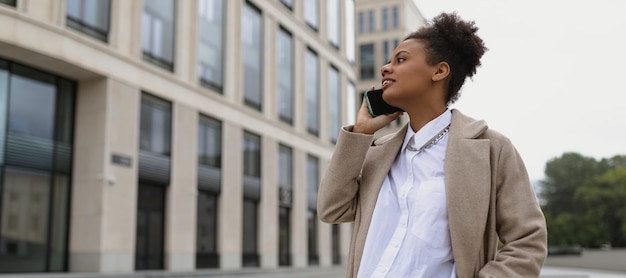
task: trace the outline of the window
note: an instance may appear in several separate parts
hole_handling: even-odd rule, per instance
[[[144,0],[144,8],[142,16],[142,47],[144,60],[170,71],[173,71],[174,63],[174,54],[175,40],[174,36],[175,24],[175,4],[173,0]]]
[[[224,12],[223,0],[198,0],[198,28],[199,32],[198,59],[198,75],[200,82],[203,86],[214,88],[221,92],[223,84],[223,46],[224,38],[223,31],[224,27],[223,10]]]
[[[341,123],[340,104],[341,106],[340,85],[340,78],[338,69],[331,65],[328,72],[328,89],[329,97],[328,101],[329,113],[329,129],[330,139],[334,144],[337,140]]]
[[[392,9],[393,15],[393,28],[395,29],[399,28],[399,14],[398,7],[393,7],[393,11]]]
[[[219,267],[219,261],[217,245],[217,235],[218,223],[217,219],[218,215],[218,207],[217,205],[218,195],[209,191],[202,190],[198,191],[197,206],[196,259],[196,268],[215,268]]]
[[[306,105],[307,131],[311,134],[317,136],[319,132],[319,93],[320,89],[319,84],[319,60],[317,54],[310,49],[307,49],[305,56],[305,83]]]
[[[221,168],[222,152],[222,145],[221,122],[215,119],[205,116],[200,116],[198,131],[198,163],[215,168]]]
[[[383,40],[383,60],[385,64],[388,63],[389,59],[390,59],[389,46],[389,41],[385,40],[384,42]]]
[[[0,59],[0,167],[0,228],[0,273],[33,272],[53,272],[66,271],[68,252],[68,224],[73,148],[74,111],[76,84],[69,80],[63,79],[41,71]]]
[[[375,30],[375,12],[374,10],[370,10],[369,12],[368,23],[369,32],[374,32]]]
[[[279,265],[284,266],[291,265],[291,260],[290,243],[291,239],[290,224],[292,200],[293,176],[293,152],[291,148],[280,144],[278,158],[279,163],[278,167],[279,171],[279,247]]]
[[[317,216],[316,209],[319,180],[319,165],[318,158],[309,154],[307,157],[306,171],[307,183],[307,210],[308,232],[308,261],[309,265],[319,265],[317,230]]]
[[[355,59],[355,36],[356,38],[355,29],[354,15],[355,9],[355,5],[354,0],[345,0],[346,7],[345,14],[346,36],[345,34],[346,40],[346,45],[345,49],[347,58],[350,63],[354,63]]]
[[[140,137],[140,150],[162,155],[169,156],[171,148],[171,103],[151,95],[144,93],[143,92],[141,102]]]
[[[67,16],[67,25],[72,28],[102,41],[107,41],[108,37],[109,28],[110,0],[104,0],[90,1],[86,0],[67,0],[66,4]]]
[[[371,79],[375,77],[375,55],[374,46],[373,42],[368,44],[364,44],[360,46],[360,76],[361,79]]]
[[[339,0],[327,0],[327,28],[328,40],[331,45],[337,48],[341,47],[340,46],[340,36],[341,36],[340,32],[341,28],[340,17],[340,4]]]
[[[243,76],[241,79],[243,82],[244,100],[245,104],[260,111],[262,108],[262,71],[263,67],[262,62],[262,34],[263,28],[262,23],[262,19],[260,11],[247,2],[242,11],[242,28],[241,33],[243,61]]]
[[[3,4],[13,6],[15,7],[16,5],[16,0],[0,0],[0,4]]]
[[[400,40],[396,39],[394,41],[394,49],[397,48],[398,44],[399,46],[399,41]]]
[[[221,122],[215,119],[200,114],[199,120],[198,133],[198,186],[197,209],[196,268],[215,268],[219,267],[219,258],[217,246],[217,220],[218,214],[217,209],[217,205],[221,188],[221,180],[222,132]]]
[[[244,164],[243,171],[244,169],[244,175],[253,178],[261,178],[261,165],[260,167],[261,159],[261,140],[259,136],[245,131],[244,136],[244,144],[243,148],[244,152],[243,160]]]
[[[358,23],[359,33],[363,33],[365,32],[364,27],[365,29],[365,18],[364,11],[363,13],[362,11],[358,13]]]
[[[277,104],[279,119],[287,123],[292,124],[293,120],[293,74],[294,70],[293,61],[293,40],[291,34],[283,28],[279,28],[277,36],[276,58],[277,72]]]
[[[382,29],[384,30],[388,30],[389,25],[388,22],[388,8],[383,8],[382,11]]]
[[[333,265],[337,265],[341,264],[340,243],[340,228],[339,224],[332,224],[332,263]]]
[[[306,23],[313,29],[317,31],[319,26],[319,1],[317,0],[304,0],[304,18]]]
[[[243,266],[259,266],[258,243],[258,204],[260,201],[261,158],[261,140],[260,136],[244,131],[243,140],[243,178],[244,182],[243,211],[243,245],[242,262]]]
[[[356,90],[355,86],[353,82],[349,81],[347,87],[346,91],[347,93],[347,104],[346,106],[347,122],[353,124],[356,122],[356,116],[358,107],[356,103]]]
[[[281,3],[285,6],[291,10],[293,9],[293,0],[280,0]]]

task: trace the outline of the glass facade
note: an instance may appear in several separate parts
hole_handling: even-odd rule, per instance
[[[278,161],[279,181],[279,249],[279,265],[284,266],[291,265],[291,230],[290,225],[292,201],[293,183],[293,152],[291,148],[283,145],[279,145]]]
[[[108,41],[110,9],[110,0],[66,0],[66,11],[67,25],[72,28],[102,41]]]
[[[327,0],[327,30],[328,40],[331,45],[337,48],[340,48],[341,24],[341,13],[340,15],[341,8],[339,0]]]
[[[393,28],[395,29],[399,28],[399,11],[398,7],[393,7],[392,12],[393,24]]]
[[[332,224],[331,237],[332,235],[332,264],[337,265],[341,264],[340,243],[340,226],[337,224]]]
[[[260,10],[248,3],[243,7],[242,16],[241,35],[242,49],[243,75],[241,79],[243,83],[244,104],[261,111],[263,98],[262,100],[263,57],[262,36],[263,32],[262,17]]]
[[[383,30],[387,30],[389,29],[389,25],[388,18],[389,17],[388,12],[388,8],[383,8],[382,11],[382,15],[381,13],[382,19],[382,28]]]
[[[317,136],[319,133],[320,97],[319,72],[320,68],[318,55],[310,49],[306,50],[304,68],[305,74],[305,83],[306,105],[306,115],[307,129],[308,133]]]
[[[142,41],[143,59],[167,70],[173,71],[174,67],[175,31],[175,2],[172,0],[144,0],[144,8],[142,16]]]
[[[74,106],[76,86],[74,82],[40,71],[4,60],[0,60],[0,273],[33,272],[54,272],[67,270],[69,209],[73,144]]]
[[[245,131],[243,141],[243,171],[244,185],[243,208],[243,236],[242,264],[244,267],[251,266],[259,266],[258,231],[258,205],[260,201],[261,157],[261,137],[255,134]]]
[[[198,0],[198,43],[198,76],[201,84],[217,90],[221,93],[223,82],[223,45],[224,37],[223,33],[224,27],[224,20],[223,16],[224,12],[224,5],[223,0]]]
[[[308,265],[319,265],[318,241],[317,222],[318,222],[317,213],[317,199],[319,180],[319,162],[317,157],[311,155],[307,155],[306,169],[307,203],[307,217],[308,233],[307,237],[308,247]]]
[[[319,0],[304,0],[304,17],[306,24],[313,29],[317,31],[319,27]]]
[[[375,30],[375,12],[374,10],[370,10],[368,14],[368,31],[370,32],[374,32]]]
[[[341,97],[340,93],[341,89],[341,82],[339,73],[338,69],[331,65],[328,71],[328,97],[329,128],[330,140],[334,143],[337,141],[340,127],[341,127]]]
[[[160,155],[169,156],[171,152],[171,103],[146,93],[142,93],[141,107],[140,132],[140,150]]]
[[[277,93],[277,106],[279,118],[280,120],[289,124],[293,124],[293,99],[294,95],[293,90],[294,77],[293,48],[293,41],[291,33],[283,28],[279,28],[277,33],[276,50],[276,63],[277,69],[276,73]]]
[[[15,7],[16,5],[16,0],[0,0],[0,4],[3,4],[13,6]]]
[[[218,211],[218,206],[219,196],[221,189],[221,179],[222,173],[221,169],[222,151],[222,125],[220,121],[200,114],[198,129],[198,186],[196,240],[196,268],[215,268],[219,267],[219,256],[217,247]]]
[[[360,33],[364,33],[365,31],[365,15],[362,11],[358,13],[358,32]]]
[[[359,70],[361,79],[371,79],[375,77],[376,68],[375,61],[375,51],[373,43],[369,43],[360,45],[359,50]]]

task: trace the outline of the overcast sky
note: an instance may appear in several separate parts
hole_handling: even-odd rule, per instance
[[[489,50],[483,57],[481,66],[472,80],[467,80],[462,90],[461,98],[452,106],[473,117],[486,120],[490,127],[499,131],[509,137],[524,159],[532,180],[544,179],[545,162],[566,152],[575,152],[598,159],[626,154],[626,15],[626,1],[614,0],[581,1],[577,0],[530,0],[520,1],[498,0],[416,0],[416,4],[428,20],[443,11],[449,12],[456,11],[463,19],[474,20],[479,28],[478,34],[485,42]]]

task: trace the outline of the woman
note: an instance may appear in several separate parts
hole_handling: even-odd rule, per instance
[[[538,277],[547,252],[545,219],[537,202],[522,159],[508,138],[487,127],[486,122],[475,120],[447,106],[456,100],[466,77],[473,76],[486,49],[474,23],[461,20],[456,14],[444,13],[434,18],[432,24],[411,34],[395,49],[391,61],[381,68],[383,97],[387,103],[402,109],[408,114],[410,122],[399,131],[372,142],[374,132],[396,119],[402,112],[371,118],[364,102],[358,113],[356,123],[341,130],[335,151],[321,183],[318,198],[318,213],[321,220],[329,223],[354,222],[346,277]],[[503,245],[498,249],[499,240]]]

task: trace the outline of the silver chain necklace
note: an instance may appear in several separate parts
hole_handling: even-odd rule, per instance
[[[407,147],[410,151],[415,151],[419,153],[426,149],[431,147],[436,144],[448,133],[450,128],[450,124],[449,124],[437,134],[433,137],[427,142],[418,149],[416,149],[409,144]],[[414,139],[414,135],[412,139],[413,141]]]

